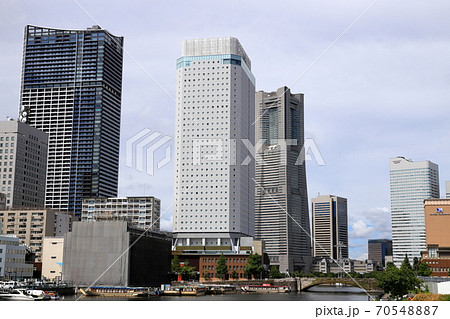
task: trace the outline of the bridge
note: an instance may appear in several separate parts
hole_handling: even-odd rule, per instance
[[[297,291],[305,291],[310,288],[314,286],[321,285],[330,285],[341,284],[349,286],[352,286],[364,289],[368,293],[382,292],[381,288],[377,286],[377,281],[373,278],[350,278],[346,277],[342,278],[326,277],[304,277],[300,278],[297,278]]]

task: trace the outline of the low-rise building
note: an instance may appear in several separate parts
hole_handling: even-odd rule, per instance
[[[160,224],[159,220],[160,216],[160,210],[161,204],[159,199],[151,196],[145,196],[143,197],[132,197],[110,198],[87,198],[83,199],[81,221],[121,220],[126,220],[136,227],[146,230],[160,231]]]
[[[375,264],[370,260],[361,261],[348,258],[345,258],[339,261],[327,258],[315,258],[312,265],[312,272],[329,273],[348,273],[355,272],[363,274],[371,272],[375,270]]]
[[[171,242],[172,238],[163,233],[151,231],[144,231],[135,227],[126,221],[99,221],[95,222],[74,222],[72,231],[64,235],[63,264],[63,280],[71,282],[76,286],[87,287],[92,285],[105,286],[159,286],[170,281],[169,277],[171,258]]]
[[[14,236],[4,235],[0,235],[0,278],[6,278],[16,280],[16,279],[31,278],[33,274],[33,265],[26,263],[25,259],[27,251],[27,247],[19,242],[19,238]]]
[[[12,210],[0,211],[0,219],[3,225],[2,229],[2,233],[8,235],[15,235],[25,244],[32,248],[35,252],[36,256],[36,262],[41,262],[43,241],[44,237],[63,236],[65,232],[71,229],[72,220],[76,217],[62,212],[58,212],[48,209],[25,209],[23,210]]]
[[[63,259],[64,237],[45,237],[43,242],[42,265],[42,278],[52,280],[62,280],[62,265]]]
[[[266,271],[269,269],[269,260],[267,255],[264,251],[264,243],[260,240],[255,240],[251,237],[241,237],[237,251],[232,251],[233,247],[208,245],[202,246],[176,246],[176,250],[171,253],[178,256],[180,262],[188,262],[189,266],[195,267],[196,276],[200,281],[209,280],[213,281],[220,280],[217,274],[216,269],[219,259],[222,254],[225,258],[228,269],[228,272],[225,279],[231,279],[234,271],[235,279],[246,279],[244,271],[249,259],[250,254],[257,254],[263,257],[263,265]]]

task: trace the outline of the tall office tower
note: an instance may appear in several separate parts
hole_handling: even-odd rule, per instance
[[[47,158],[48,134],[26,124],[17,121],[9,120],[0,122],[0,192],[6,194],[5,205],[7,209],[28,207],[33,208],[44,208],[46,168]]]
[[[312,219],[313,241],[313,257],[321,257],[332,258],[336,260],[343,258],[348,258],[348,225],[347,200],[348,199],[332,195],[323,195],[312,199]]]
[[[255,80],[250,70],[250,60],[239,42],[235,37],[189,40],[183,41],[183,55],[177,61],[176,132],[175,148],[174,207],[173,222],[174,246],[214,246],[225,246],[235,251],[239,249],[239,238],[243,236],[254,236],[254,160],[247,163],[246,158],[250,155],[245,144],[248,140],[254,146],[255,130],[252,124],[255,119]]]
[[[396,266],[400,266],[407,253],[410,262],[414,257],[421,258],[420,252],[426,249],[426,244],[424,206],[424,199],[439,198],[439,180],[438,165],[428,161],[424,161],[414,162],[403,157],[390,158],[390,188],[391,210],[393,253],[393,260]]]
[[[73,212],[80,216],[83,197],[110,197],[117,196],[121,101],[123,55],[122,51],[123,37],[116,37],[98,26],[94,26],[85,30],[73,30],[53,29],[28,25],[25,29],[24,48],[19,116],[20,120],[49,134],[49,145],[45,205],[51,208]]]
[[[258,117],[256,131],[256,141],[265,143],[259,149],[256,163],[255,186],[255,237],[264,241],[266,251],[269,257],[271,265],[277,265],[282,272],[305,271],[311,259],[311,244],[308,203],[305,163],[305,153],[301,152],[304,141],[304,111],[303,94],[292,94],[287,87],[281,87],[275,92],[266,92],[260,91],[256,93],[256,105]]]
[[[376,262],[380,265],[384,267],[386,266],[386,256],[392,256],[392,240],[388,239],[369,239],[368,242],[368,259],[372,261],[372,262]]]

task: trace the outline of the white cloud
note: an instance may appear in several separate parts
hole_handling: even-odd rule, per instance
[[[351,225],[350,237],[357,238],[359,238],[368,237],[374,233],[374,227],[370,225],[368,225],[362,220],[358,220]]]
[[[368,259],[368,255],[369,254],[365,253],[356,258],[358,260],[364,260]]]

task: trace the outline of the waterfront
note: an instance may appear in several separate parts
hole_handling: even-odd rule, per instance
[[[194,296],[152,296],[143,298],[113,297],[73,296],[65,296],[63,300],[68,301],[78,300],[81,301],[164,301],[368,301],[369,297],[362,289],[354,287],[342,287],[320,286],[309,288],[309,291],[298,293],[294,292],[288,293],[274,293],[260,294],[248,293],[226,294],[216,295]]]

